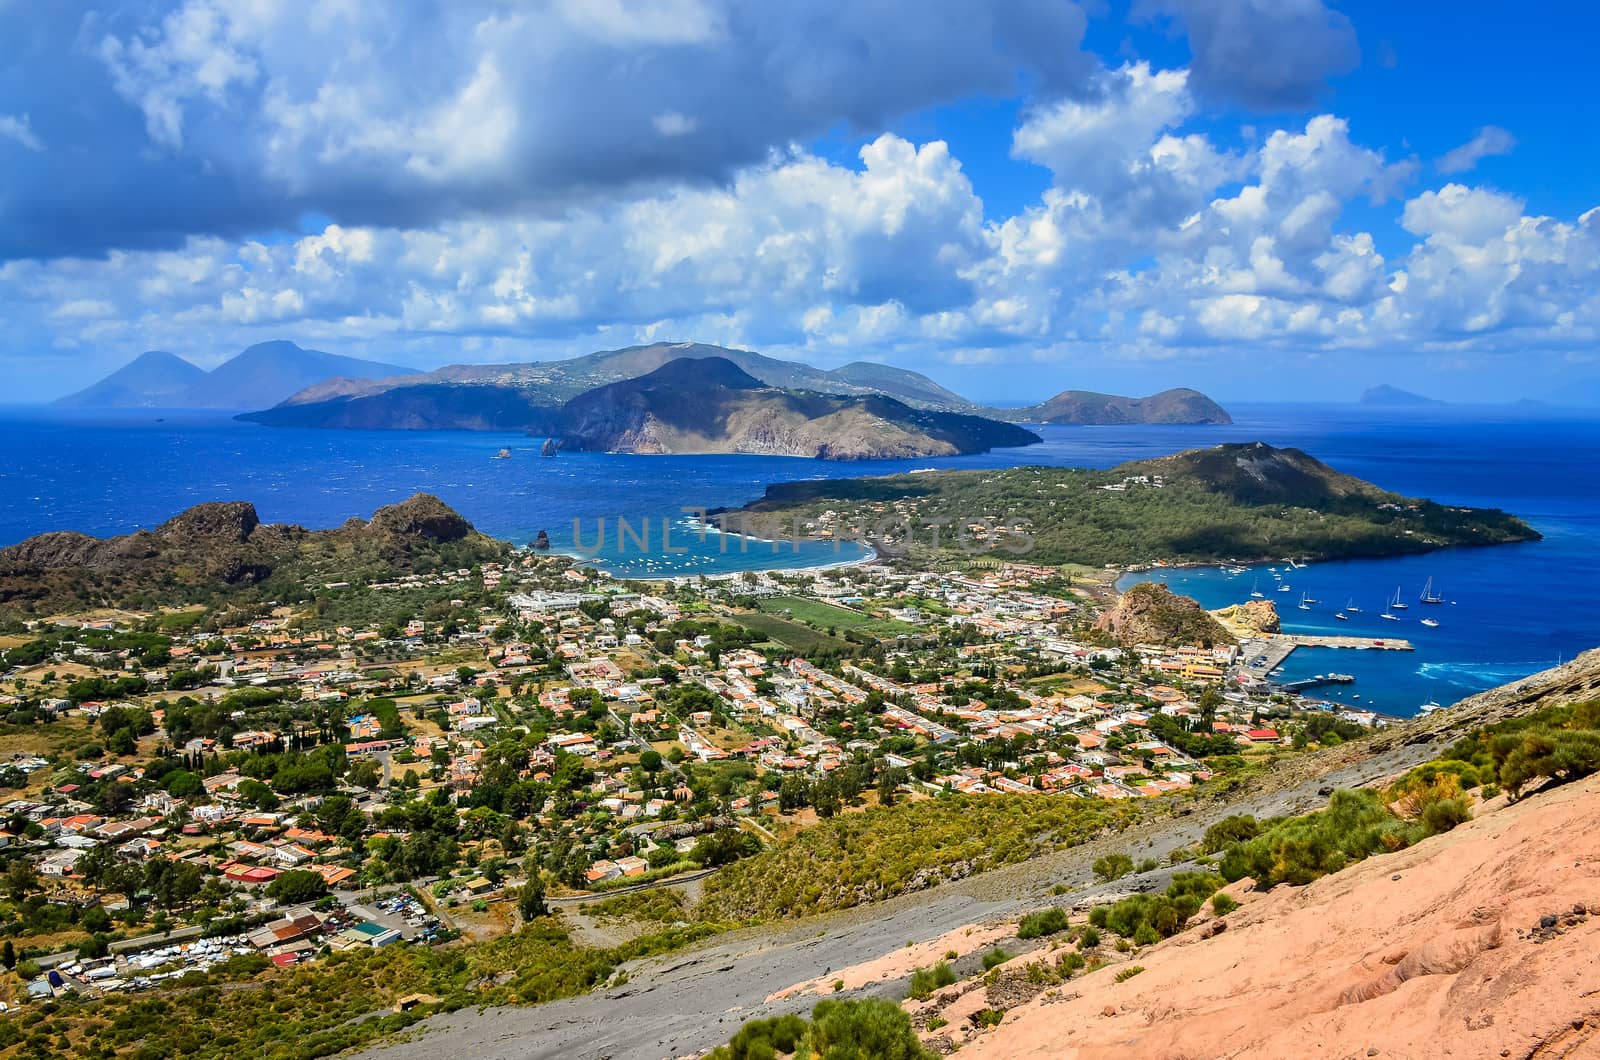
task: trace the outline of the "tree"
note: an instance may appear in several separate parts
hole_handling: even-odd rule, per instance
[[[12,941],[8,938],[0,946],[0,963],[9,971],[16,967],[18,959],[15,947]]]
[[[641,753],[639,763],[642,769],[649,774],[654,774],[660,771],[663,765],[663,759],[660,753],[652,749]]]
[[[1092,868],[1095,875],[1101,881],[1112,881],[1127,875],[1134,870],[1134,863],[1131,857],[1126,854],[1117,853],[1104,856],[1094,862]]]
[[[540,878],[535,873],[519,891],[517,897],[519,913],[524,924],[548,914],[545,889]]]
[[[364,758],[358,760],[351,765],[348,776],[348,780],[352,785],[367,789],[372,789],[378,786],[381,774],[376,762],[371,759]]]
[[[267,895],[285,905],[294,905],[313,901],[327,894],[328,890],[326,882],[320,874],[310,870],[292,870],[282,874],[270,882],[266,889]]]

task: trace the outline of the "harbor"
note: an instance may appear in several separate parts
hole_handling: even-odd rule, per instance
[[[1276,670],[1299,648],[1330,648],[1352,650],[1414,651],[1414,645],[1407,639],[1310,634],[1266,634],[1257,639],[1246,641],[1242,646],[1244,664],[1249,671],[1260,676],[1267,676]]]

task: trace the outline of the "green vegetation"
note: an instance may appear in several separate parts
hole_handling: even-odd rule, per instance
[[[492,942],[456,949],[399,946],[330,954],[311,964],[279,971],[252,954],[210,973],[194,972],[180,980],[181,994],[111,995],[91,1001],[72,996],[49,1004],[30,1006],[9,1017],[11,1055],[24,1058],[90,1060],[117,1054],[139,1058],[181,1056],[202,1060],[232,1060],[244,1056],[266,1060],[309,1060],[362,1046],[405,1027],[435,1011],[456,1009],[468,1004],[537,1003],[581,993],[609,979],[623,961],[669,951],[720,930],[707,924],[649,935],[610,950],[576,947],[558,925],[546,917]],[[413,993],[429,993],[441,1000],[398,1015],[390,1011],[396,998]],[[499,985],[485,986],[507,974],[511,976]]]
[[[982,965],[985,971],[989,971],[1010,960],[1013,955],[1002,948],[997,947],[984,954],[982,961]]]
[[[1126,827],[1141,811],[1133,804],[1022,795],[957,795],[906,802],[833,817],[708,879],[699,915],[730,922],[802,916],[890,897],[1081,843],[1104,829]]]
[[[658,888],[653,890],[637,891],[583,904],[582,911],[600,920],[625,920],[660,923],[670,923],[687,919],[685,902],[681,892],[668,888]]]
[[[1019,939],[1026,940],[1049,936],[1064,930],[1069,926],[1068,914],[1062,909],[1053,907],[1042,911],[1028,914],[1020,921],[1017,933]]]
[[[767,640],[782,644],[805,657],[814,658],[820,654],[847,655],[856,653],[857,647],[849,642],[803,624],[775,615],[758,612],[750,612],[731,616],[734,621]]]
[[[1092,865],[1092,869],[1097,879],[1106,882],[1116,880],[1133,872],[1135,866],[1131,857],[1121,853],[1117,853],[1104,856],[1096,860]]]
[[[916,627],[896,620],[882,619],[855,609],[808,597],[781,596],[762,598],[757,605],[763,613],[779,615],[816,628],[844,631],[852,630],[882,637],[892,637],[900,634],[916,632]]]
[[[793,1015],[751,1021],[745,1024],[729,1043],[713,1051],[707,1060],[768,1060],[780,1054],[791,1055],[797,1060],[933,1060],[933,1055],[922,1047],[908,1016],[897,1004],[881,999],[829,1000],[818,1002],[808,1020]]]
[[[844,513],[846,526],[870,529],[892,508],[910,511],[913,530],[947,519],[938,552],[960,554],[955,524],[979,516],[1025,529],[1027,537],[1003,533],[991,543],[1040,563],[1132,564],[1159,560],[1210,561],[1298,555],[1322,559],[1419,553],[1450,545],[1487,544],[1536,539],[1538,533],[1517,518],[1496,510],[1459,508],[1400,496],[1336,472],[1301,452],[1250,443],[1188,452],[1102,471],[1033,467],[774,484],[750,511],[814,518],[826,508]],[[913,535],[912,558],[932,558],[934,536],[925,530]],[[1162,486],[1136,481],[1161,476]]]
[[[1117,972],[1115,976],[1115,981],[1119,983],[1125,982],[1143,972],[1144,968],[1138,965],[1130,965]]]
[[[1131,895],[1109,906],[1098,907],[1091,912],[1091,923],[1094,927],[1107,929],[1139,945],[1148,945],[1177,933],[1224,881],[1219,877],[1208,873],[1180,873],[1174,876],[1166,891],[1160,895],[1140,894]]]
[[[955,973],[948,963],[941,961],[931,966],[915,970],[910,978],[908,993],[910,997],[920,1000],[926,1000],[937,990],[956,983]]]
[[[1230,895],[1220,892],[1212,895],[1211,902],[1213,912],[1218,916],[1224,916],[1239,908],[1240,903]]]

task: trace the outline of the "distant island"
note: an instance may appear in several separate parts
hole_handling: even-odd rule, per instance
[[[884,395],[842,396],[768,386],[725,358],[671,361],[643,377],[609,384],[579,395],[564,406],[558,419],[563,448],[650,454],[730,453],[803,456],[839,460],[904,458],[955,455],[1038,443],[1038,436],[1015,425],[970,415],[916,408]]]
[[[1206,395],[1190,388],[1174,388],[1142,398],[1135,398],[1078,390],[1064,391],[1037,405],[1016,409],[996,409],[996,413],[1009,420],[1031,423],[1093,425],[1143,424],[1190,425],[1227,425],[1233,422],[1229,413]]]
[[[1397,494],[1333,469],[1300,450],[1254,442],[1225,445],[1120,465],[1107,471],[1030,466],[993,470],[958,470],[869,478],[799,481],[770,485],[762,498],[739,511],[755,515],[776,515],[818,537],[861,532],[896,514],[911,520],[911,557],[927,561],[960,556],[954,525],[982,513],[997,521],[986,540],[1016,557],[1044,564],[1135,565],[1156,562],[1243,562],[1290,557],[1312,560],[1415,554],[1448,547],[1537,540],[1541,535],[1522,520],[1499,510],[1449,506]],[[916,530],[944,520],[935,553],[932,534]]]
[[[1384,384],[1366,389],[1360,396],[1359,404],[1371,406],[1443,406],[1446,402]]]
[[[889,365],[855,362],[830,371],[745,350],[688,342],[635,346],[558,361],[486,365],[454,365],[397,379],[347,378],[320,380],[272,407],[252,412],[242,418],[272,426],[420,430],[437,429],[554,431],[564,404],[596,388],[645,376],[675,361],[727,360],[765,386],[842,397],[887,397],[912,408],[1018,423],[1085,424],[1144,423],[1230,423],[1228,413],[1196,390],[1176,389],[1140,399],[1068,390],[1036,405],[1007,409],[981,405],[945,388],[921,373]]]
[[[479,533],[467,520],[434,496],[420,493],[403,502],[378,509],[370,520],[352,519],[332,530],[310,530],[290,524],[262,524],[252,503],[214,502],[194,506],[155,528],[103,539],[71,531],[47,532],[0,550],[0,614],[41,614],[92,607],[158,607],[249,598],[289,601],[304,598],[306,586],[321,580],[352,581],[393,577],[397,574],[463,568],[508,555],[510,546]]]
[[[89,387],[55,400],[56,407],[80,408],[249,409],[284,400],[308,387],[335,378],[377,379],[415,374],[413,369],[302,348],[292,342],[279,340],[255,344],[208,372],[169,352],[149,351]]]

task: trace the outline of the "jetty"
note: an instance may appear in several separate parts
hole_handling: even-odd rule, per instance
[[[1355,683],[1355,677],[1347,674],[1331,673],[1296,681],[1279,684],[1275,686],[1278,691],[1290,694],[1296,694],[1316,688],[1331,685],[1346,685]]]
[[[1244,642],[1242,660],[1247,669],[1259,675],[1271,674],[1298,648],[1329,648],[1357,650],[1413,651],[1414,645],[1404,638],[1379,638],[1350,636],[1298,634],[1266,634]]]

